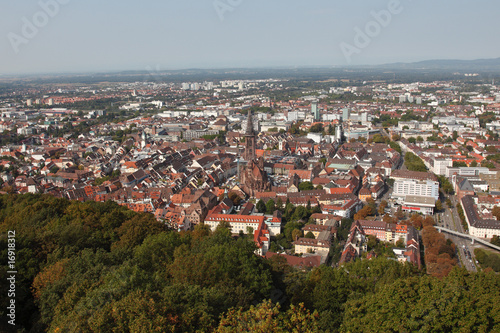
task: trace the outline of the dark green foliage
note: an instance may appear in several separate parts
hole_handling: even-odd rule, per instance
[[[304,223],[296,222],[288,222],[285,226],[284,230],[284,234],[286,238],[289,242],[296,241],[293,238],[292,234],[294,230],[300,230],[304,227]]]
[[[443,280],[424,276],[415,266],[381,258],[357,261],[338,268],[324,266],[307,271],[292,268],[280,257],[267,260],[254,254],[256,249],[251,237],[234,238],[228,228],[223,225],[212,232],[204,225],[198,225],[193,232],[178,233],[164,230],[152,215],[135,213],[114,203],[72,202],[47,196],[0,196],[1,236],[8,230],[16,230],[16,245],[18,277],[16,295],[19,329],[34,332],[202,332],[262,329],[270,332],[313,331],[323,332],[392,331],[498,331],[500,315],[498,293],[499,277],[491,273],[467,274],[457,269]],[[278,235],[271,246],[278,249],[290,247],[289,240],[305,225],[301,222],[288,222],[282,235]],[[338,238],[332,247],[340,252],[353,220],[343,219],[339,229]],[[288,204],[284,213],[301,216],[307,208]],[[6,266],[0,266],[1,292],[6,295]],[[6,236],[0,238],[1,255],[6,256]],[[0,313],[5,316],[7,297],[2,297]],[[370,247],[379,246],[376,241],[370,239]]]
[[[301,182],[299,185],[299,191],[304,191],[313,190],[314,188],[313,184],[311,182],[307,181],[305,182]]]
[[[429,137],[428,136],[427,141],[432,142],[442,142],[442,140],[439,136],[435,135]]]
[[[387,185],[391,187],[393,187],[395,182],[395,179],[391,178],[388,178],[386,181]]]
[[[486,160],[484,160],[481,164],[482,167],[485,167],[490,169],[494,169],[496,168],[495,164]]]
[[[375,134],[372,139],[373,142],[376,143],[384,143],[389,144],[390,140],[389,138],[384,136],[380,134]]]
[[[454,160],[453,165],[454,168],[459,167],[467,167],[467,164],[465,162],[459,161],[455,161]]]
[[[319,204],[317,205],[313,208],[312,209],[312,214],[316,214],[317,213],[321,214],[322,212],[321,207]]]
[[[328,135],[335,135],[335,129],[332,125],[328,125],[328,129],[327,131]]]
[[[410,152],[405,153],[405,165],[409,171],[416,171],[425,172],[428,170],[427,169],[421,158]]]
[[[313,239],[315,238],[314,234],[310,231],[303,237]]]
[[[443,191],[447,194],[453,194],[454,192],[453,186],[452,185],[449,180],[449,179],[444,176],[437,176],[438,180]]]
[[[336,264],[339,262],[344,246],[343,246],[348,237],[352,223],[355,222],[351,219],[344,218],[340,222],[337,233],[337,237],[334,239],[330,248],[330,256],[332,264]]]
[[[352,297],[345,305],[346,311],[342,325],[341,332],[489,332],[500,331],[500,296],[498,292],[500,285],[498,275],[484,273],[470,274],[461,269],[455,269],[449,276],[443,279],[432,278],[427,276],[418,278],[414,277],[399,279],[394,283],[382,285],[378,291],[359,297]]]
[[[276,205],[275,206],[277,210],[283,211],[283,207],[284,209],[282,200],[279,196],[276,202]]]
[[[374,251],[375,253],[378,257],[395,258],[395,253],[394,255],[393,249],[398,246],[392,242],[382,242],[378,240],[373,236],[370,235],[368,238],[368,251]],[[399,244],[403,246],[400,247],[404,247],[404,244]]]
[[[31,325],[37,326],[41,323],[49,323],[58,299],[63,293],[64,288],[60,289],[56,283],[55,290],[46,295],[42,293],[38,304],[42,317],[38,323],[33,323],[31,314],[36,312],[35,303],[30,288],[35,278],[43,269],[69,258],[81,258],[83,253],[103,253],[108,253],[113,247],[115,255],[122,255],[150,235],[164,230],[163,225],[157,222],[152,215],[137,214],[113,202],[101,203],[90,202],[84,203],[70,201],[47,196],[29,194],[22,196],[17,195],[0,197],[0,234],[6,235],[8,230],[16,230],[16,269],[23,273],[18,276],[18,287],[16,293],[16,299],[20,307],[18,322],[24,322],[27,328]],[[7,248],[5,238],[0,238],[0,248],[3,255]],[[100,266],[93,260],[85,274],[92,274],[92,268]],[[2,298],[2,309],[5,309],[7,298]],[[87,266],[80,263],[74,267],[80,269]],[[6,270],[2,270],[2,280],[4,281]],[[5,310],[0,310],[3,316]]]
[[[355,222],[351,219],[345,218],[341,220],[340,225],[338,229],[337,238],[342,241],[348,240],[347,239],[353,222]]]
[[[399,125],[398,124],[398,119],[396,118],[391,118],[391,116],[389,115],[382,115],[378,118],[375,118],[372,122],[373,124],[382,123],[382,126],[385,128],[395,126]]]
[[[443,206],[441,201],[439,200],[437,200],[435,204],[435,208],[438,213],[440,211],[443,210]]]
[[[480,249],[475,249],[474,252],[476,258],[483,268],[490,268],[494,271],[496,272],[500,272],[500,255],[497,253],[490,252]]]
[[[490,155],[485,158],[489,161],[494,161],[498,163],[500,163],[500,154],[492,154],[494,155]]]
[[[463,227],[465,231],[468,231],[468,225],[466,221],[464,212],[462,207],[460,203],[457,203],[456,208],[457,208],[457,212],[459,216]]]
[[[323,131],[323,125],[322,123],[318,123],[311,126],[310,131],[312,133],[322,133]]]
[[[97,186],[101,185],[105,182],[111,180],[111,179],[119,177],[121,173],[120,170],[115,170],[108,176],[104,176],[106,177],[99,178],[94,181],[94,185],[98,185]]]
[[[275,201],[273,199],[269,199],[271,200],[268,200],[265,207],[266,207],[266,214],[271,215],[273,214],[276,209]]]
[[[302,206],[298,206],[294,211],[294,212],[292,216],[292,220],[296,221],[299,220],[307,220],[309,214],[308,213],[307,208],[306,208]]]
[[[266,209],[266,205],[262,199],[260,200],[259,200],[256,206],[256,210],[257,209],[259,213],[265,213]]]
[[[402,150],[400,146],[397,142],[391,141],[389,144],[390,147],[395,150],[399,153],[401,154],[402,152]]]
[[[342,267],[338,269],[333,269],[329,267],[323,266],[313,271],[306,277],[294,277],[295,281],[290,285],[291,303],[304,302],[307,308],[318,310],[321,331],[337,332],[344,317],[345,303],[351,298],[366,294],[375,292],[378,286],[382,286],[387,283],[392,283],[398,279],[414,276],[418,271],[410,265],[403,265],[381,258],[369,261],[357,261],[353,263]]]
[[[233,203],[236,207],[237,206],[241,203],[242,199],[237,193],[233,192],[229,192],[228,197]]]

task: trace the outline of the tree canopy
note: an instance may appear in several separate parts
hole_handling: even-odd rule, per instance
[[[405,164],[406,168],[410,171],[414,171],[425,172],[427,171],[427,169],[421,158],[410,152],[405,153]]]
[[[358,260],[338,268],[324,265],[313,269],[297,269],[290,267],[282,256],[266,259],[255,254],[256,248],[252,238],[234,237],[223,222],[213,233],[205,224],[197,225],[194,230],[180,233],[168,230],[150,214],[136,213],[115,203],[75,202],[43,195],[2,195],[0,199],[0,231],[3,236],[9,230],[16,230],[16,268],[19,272],[16,283],[17,329],[21,331],[144,332],[208,332],[253,331],[286,332],[429,331],[436,332],[469,331],[490,332],[500,330],[500,277],[493,272],[469,273],[457,267],[451,269],[448,275],[429,276],[412,264],[398,262],[381,257],[370,260]],[[435,248],[438,259],[444,254],[452,256],[453,248],[432,231],[423,241],[430,248]],[[300,233],[304,222],[288,222],[285,227],[285,242]],[[337,246],[346,240],[352,221],[344,218],[339,227]],[[307,217],[307,208],[286,204],[285,214]],[[0,286],[7,295],[7,266],[5,260],[0,267]],[[0,315],[6,316],[8,298],[3,296],[0,300]],[[7,257],[7,238],[0,237],[1,256]]]

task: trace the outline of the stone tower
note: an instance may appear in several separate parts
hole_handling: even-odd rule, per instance
[[[256,155],[256,135],[254,131],[253,124],[253,118],[252,113],[250,110],[248,113],[247,124],[247,126],[244,137],[245,137],[245,141],[246,149],[245,147],[244,159],[247,161],[251,161],[255,159]]]

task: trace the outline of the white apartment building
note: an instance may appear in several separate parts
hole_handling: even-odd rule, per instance
[[[444,176],[447,175],[447,168],[453,166],[453,162],[452,159],[434,159],[433,161],[433,165],[432,170],[435,174]]]
[[[392,197],[400,201],[404,201],[407,195],[425,197],[433,197],[435,201],[439,199],[439,182],[430,180],[403,179],[399,179],[395,181],[393,190]]]
[[[493,219],[483,219],[478,213],[477,200],[479,199],[476,197],[466,195],[461,200],[461,204],[463,208],[465,217],[469,228],[469,234],[481,238],[489,239],[496,235],[500,235],[500,221]]]

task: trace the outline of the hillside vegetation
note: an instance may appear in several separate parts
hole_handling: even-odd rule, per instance
[[[439,278],[425,275],[413,266],[382,258],[355,262],[337,269],[325,266],[309,271],[302,271],[290,267],[280,257],[269,260],[256,256],[253,240],[245,237],[234,238],[227,228],[222,227],[213,232],[201,224],[193,232],[179,233],[166,230],[152,215],[134,213],[114,203],[74,202],[42,195],[0,196],[0,247],[2,258],[7,258],[7,230],[16,230],[16,268],[18,272],[16,284],[16,329],[27,332],[234,332],[249,331],[282,332],[500,332],[500,278],[493,272],[472,274],[455,267],[447,277]],[[0,315],[6,319],[7,297],[7,267],[3,259],[0,269],[1,290]],[[16,331],[2,321],[1,331]]]

